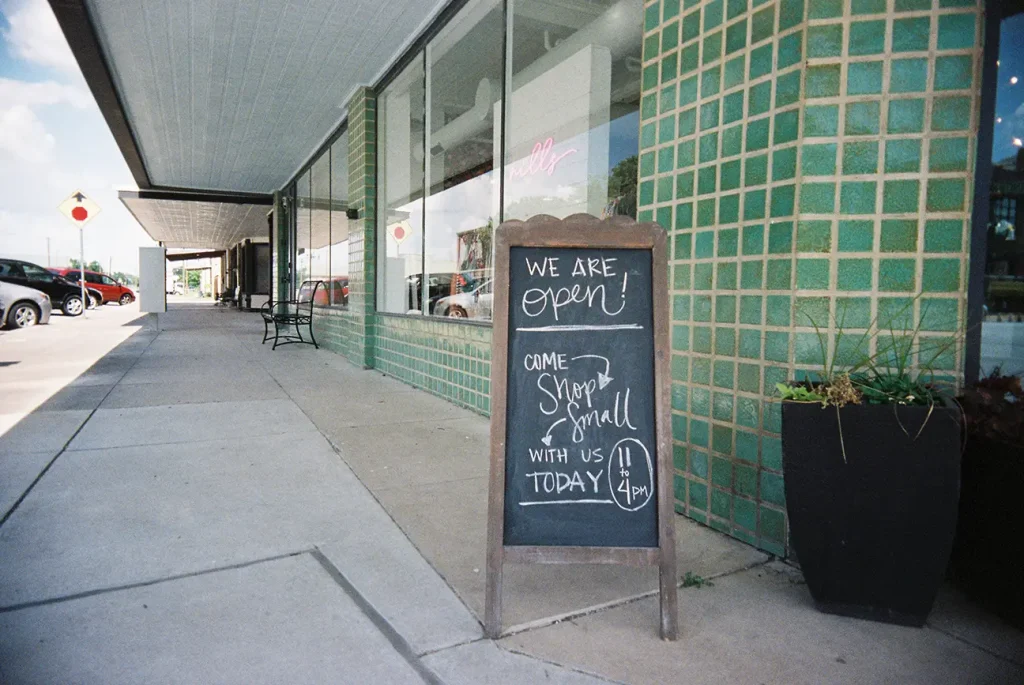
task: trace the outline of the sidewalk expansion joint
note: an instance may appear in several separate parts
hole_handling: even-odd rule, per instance
[[[308,552],[324,569],[327,573],[342,589],[368,619],[388,641],[396,652],[407,662],[428,685],[444,685],[442,680],[421,661],[410,644],[405,639],[377,609],[373,606],[343,574],[317,547]]]
[[[971,641],[962,636],[926,622],[926,627],[937,632],[998,659],[1007,663],[1017,666],[1024,666],[1024,660],[1019,660],[1001,653],[990,648]]]
[[[8,606],[0,607],[0,614],[66,602],[114,592],[136,589],[178,580],[245,568],[260,564],[277,561],[309,553],[309,548],[280,554],[248,561],[191,572],[173,575],[160,578],[97,589],[40,600],[36,600]]]
[[[136,356],[132,363],[121,374],[86,417],[54,456],[44,467],[8,510],[0,518],[0,529],[4,525],[57,460],[67,451],[70,444],[80,433],[124,377],[134,368],[142,356],[159,336],[158,332]]]

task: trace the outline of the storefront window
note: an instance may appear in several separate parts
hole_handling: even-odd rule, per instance
[[[312,205],[310,172],[307,170],[299,179],[296,184],[295,257],[295,279],[294,286],[296,295],[302,282],[308,280],[310,275],[310,241],[311,209]]]
[[[332,231],[330,205],[330,155],[328,150],[314,162],[311,168],[311,216],[309,278],[314,281],[323,281],[326,286],[330,278],[330,248]],[[323,295],[317,294],[317,304],[325,305],[329,304],[329,294],[325,291]]]
[[[330,152],[331,163],[330,204],[330,277],[327,284],[330,302],[333,306],[348,307],[348,271],[349,265],[347,205],[348,197],[348,135],[346,131],[331,145]]]
[[[1021,115],[1024,110],[1024,14],[1017,14],[1001,21],[992,160],[993,170],[990,191],[984,283],[985,292],[984,319],[982,326],[981,372],[984,376],[999,367],[1004,374],[1024,372],[1024,239],[1019,230],[1024,210],[1024,119]]]
[[[383,312],[423,314],[456,318],[490,319],[494,229],[501,221],[547,214],[562,218],[580,212],[597,216],[636,215],[637,160],[641,80],[642,4],[631,0],[590,0],[563,11],[544,0],[470,0],[399,76],[382,90],[378,99],[378,309]]]
[[[495,121],[500,119],[502,68],[503,9],[499,0],[479,0],[470,3],[426,47],[427,119],[427,148],[429,152],[425,222],[426,249],[424,281],[427,285],[426,313],[442,316],[487,319],[491,318],[492,236],[498,221],[499,187],[493,161],[501,155],[496,146]]]
[[[544,2],[522,0],[510,3],[511,25],[511,82],[505,86],[510,98],[507,109],[504,219],[525,219],[537,214],[547,214],[562,218],[578,212],[603,217],[618,214],[636,216],[636,196],[642,30],[639,3],[622,0],[595,0],[571,12],[538,11]]]
[[[425,105],[423,60],[421,54],[381,94],[378,101],[378,163],[379,243],[378,248],[379,298],[378,307],[383,312],[424,314],[422,291],[423,259],[423,190]]]

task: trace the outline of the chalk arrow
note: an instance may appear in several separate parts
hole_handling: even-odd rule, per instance
[[[549,428],[545,436],[541,438],[541,442],[546,445],[544,446],[550,447],[552,440],[551,432],[553,428],[561,423],[566,421],[566,419],[562,418],[552,424]]]
[[[599,389],[604,389],[613,379],[610,375],[610,363],[607,358],[599,355],[586,354],[571,358],[571,361],[584,358],[595,358],[603,360],[605,363],[605,369],[604,373],[598,372],[598,381]]]

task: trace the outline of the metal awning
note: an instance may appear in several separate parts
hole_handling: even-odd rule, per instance
[[[144,3],[126,3],[121,0],[49,0],[53,10],[140,189],[194,189],[267,194],[281,188],[342,121],[346,101],[358,86],[374,82],[448,0],[427,0],[223,0],[216,2],[184,2],[180,0],[148,0]]]
[[[224,250],[247,238],[267,239],[269,235],[268,215],[273,201],[270,196],[225,196],[204,194],[175,193],[160,191],[120,191],[119,198],[154,241],[161,242],[165,247],[218,250]]]

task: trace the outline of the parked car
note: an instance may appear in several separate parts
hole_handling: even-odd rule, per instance
[[[492,315],[493,301],[493,280],[488,280],[470,292],[465,292],[438,299],[433,310],[434,314],[454,318],[490,319]]]
[[[23,328],[48,323],[51,312],[51,302],[49,296],[40,290],[0,281],[0,327]]]
[[[49,296],[53,306],[61,310],[63,314],[74,317],[81,315],[84,309],[80,287],[52,273],[41,266],[31,263],[12,259],[0,258],[0,281],[38,290]]]
[[[136,295],[132,290],[105,274],[87,270],[85,272],[86,289],[95,300],[97,293],[100,301],[93,304],[103,304],[114,301],[120,305],[128,305],[136,299]],[[68,267],[50,270],[69,281],[78,284],[81,277],[81,270]]]

